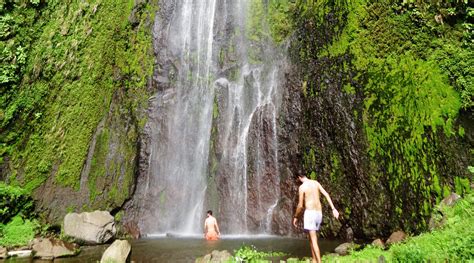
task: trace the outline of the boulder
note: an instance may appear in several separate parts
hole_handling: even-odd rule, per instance
[[[196,259],[195,263],[212,263],[229,262],[230,259],[231,261],[232,255],[226,250],[221,251],[215,250],[211,252],[213,253],[208,254],[201,258]]]
[[[211,254],[208,254],[203,257],[200,257],[195,260],[195,263],[206,263],[210,262],[211,258]]]
[[[92,212],[87,212],[78,214],[76,213],[70,213],[65,216],[64,221],[64,234],[73,238],[78,241],[84,242],[88,244],[103,244],[113,238],[116,233],[116,229],[114,219],[108,211],[96,211]]]
[[[78,250],[78,246],[64,241],[50,238],[35,238],[32,243],[32,248],[35,253],[35,257],[43,259],[55,259],[53,258],[72,256],[76,255]]]
[[[388,245],[390,245],[401,242],[406,239],[407,235],[402,231],[395,231],[397,232],[393,232],[387,240],[386,243]]]
[[[385,246],[384,242],[380,239],[375,239],[371,244],[375,247],[380,247],[378,248],[384,249],[385,247]]]
[[[7,257],[7,249],[5,247],[1,247],[0,245],[0,259],[8,258]]]
[[[429,230],[433,230],[442,227],[447,222],[447,218],[443,211],[443,207],[445,206],[452,207],[461,197],[455,193],[451,193],[450,195],[442,200],[438,206],[436,206],[431,215],[428,225]]]
[[[107,263],[111,262],[116,263],[122,263],[129,262],[129,257],[131,249],[131,244],[126,240],[115,240],[106,250],[103,254],[100,263]]]
[[[441,204],[451,207],[460,199],[461,199],[461,197],[455,193],[451,193],[448,197],[444,198],[441,202]]]
[[[344,256],[349,254],[350,250],[356,249],[358,246],[357,244],[350,242],[352,243],[345,242],[347,243],[344,243],[335,248],[335,252],[339,255]]]

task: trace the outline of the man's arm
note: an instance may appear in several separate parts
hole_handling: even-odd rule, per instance
[[[217,222],[217,220],[215,220],[215,224],[216,230],[218,235],[220,236],[220,232]]]
[[[302,212],[303,208],[304,192],[301,186],[299,188],[299,198],[298,203],[295,214],[294,215],[293,220],[293,224],[296,228],[297,226],[297,219],[300,213]]]
[[[318,183],[319,188],[322,194],[324,195],[331,207],[333,214],[334,217],[337,218],[339,217],[339,213],[336,209],[329,195],[321,185],[321,184]]]

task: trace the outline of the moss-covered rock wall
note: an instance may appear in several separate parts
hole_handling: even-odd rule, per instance
[[[298,80],[302,95],[303,128],[300,137],[301,164],[307,175],[322,182],[342,211],[342,218],[339,222],[331,220],[323,235],[344,234],[347,228],[352,228],[357,236],[363,237],[387,234],[396,229],[417,232],[424,229],[433,205],[452,191],[463,193],[470,190],[471,175],[467,169],[472,162],[472,100],[473,57],[472,30],[473,15],[472,8],[465,2],[430,4],[393,1],[296,1],[291,8],[295,30],[290,51],[299,69]]]
[[[3,1],[0,7],[2,32],[0,38],[3,51],[2,57],[0,129],[1,178],[9,183],[21,185],[33,194],[43,215],[51,220],[56,220],[67,211],[84,210],[99,208],[111,210],[120,207],[132,193],[136,162],[139,130],[145,119],[143,112],[147,101],[147,82],[153,71],[153,56],[150,30],[157,4],[152,1],[109,1],[105,0],[85,1],[26,0],[22,1]]]

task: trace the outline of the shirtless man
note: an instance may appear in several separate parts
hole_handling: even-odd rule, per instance
[[[309,179],[304,175],[298,175],[298,180],[303,183],[299,187],[299,200],[293,220],[294,227],[297,227],[298,217],[305,207],[304,218],[304,229],[308,232],[313,261],[320,263],[321,261],[320,251],[318,245],[316,231],[318,231],[322,220],[322,209],[320,199],[320,193],[322,193],[326,198],[332,209],[333,215],[336,219],[339,217],[339,212],[335,208],[329,195],[317,181]]]
[[[207,241],[208,240],[218,240],[220,236],[220,233],[218,225],[216,220],[215,217],[212,216],[212,211],[210,210],[208,211],[207,212],[207,217],[205,221],[204,230],[204,235]]]

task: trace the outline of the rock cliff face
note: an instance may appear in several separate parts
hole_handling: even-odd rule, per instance
[[[459,100],[452,87],[444,84],[446,80],[435,80],[439,74],[436,67],[423,67],[423,58],[438,60],[422,52],[409,58],[394,46],[389,49],[385,44],[396,34],[409,31],[416,32],[410,11],[397,13],[395,8],[408,8],[402,5],[388,9],[379,4],[350,3],[319,1],[326,8],[323,13],[318,5],[308,4],[296,9],[295,24],[295,37],[290,50],[294,62],[295,84],[301,91],[300,127],[297,137],[298,160],[302,165],[305,173],[321,182],[331,196],[342,213],[339,222],[328,218],[327,227],[322,229],[322,234],[344,236],[353,230],[355,237],[368,237],[380,234],[387,235],[398,227],[415,233],[426,227],[426,220],[434,200],[446,195],[453,186],[461,192],[468,191],[470,176],[467,168],[470,158],[466,150],[461,150],[460,146],[465,145],[467,149],[472,149],[472,139],[467,136],[456,136],[458,128],[463,133],[468,124],[462,121],[452,126],[450,119],[460,116],[459,120],[466,118],[464,110],[459,111]],[[408,39],[400,38],[408,50],[419,50],[421,43],[411,43]],[[410,70],[424,73],[425,79],[421,78]],[[435,48],[429,52],[439,54],[445,52]],[[440,115],[430,107],[441,109],[444,113]],[[387,26],[399,21],[398,27]],[[464,167],[456,171],[451,170],[452,167]],[[416,89],[416,95],[410,92]],[[430,95],[424,96],[426,90]]]
[[[17,2],[0,3],[0,13],[7,18],[0,23],[8,32],[0,37],[1,45],[11,54],[2,59],[2,66],[12,64],[10,75],[15,77],[6,82],[2,81],[1,102],[1,151],[0,178],[8,183],[20,184],[30,192],[36,201],[37,209],[49,223],[59,224],[67,212],[89,210],[100,208],[118,212],[133,191],[138,158],[138,137],[144,117],[143,106],[149,96],[146,83],[153,67],[152,43],[149,32],[152,15],[156,6],[152,6],[146,1],[135,1],[132,6],[128,1],[110,1],[106,0],[92,3],[79,1]],[[8,120],[2,118],[9,112]],[[12,60],[4,65],[4,59]]]
[[[424,229],[432,206],[453,190],[460,194],[471,189],[472,177],[467,168],[473,161],[474,130],[469,88],[473,74],[459,69],[472,55],[472,33],[458,30],[466,14],[459,12],[440,25],[427,18],[442,11],[395,3],[389,9],[380,4],[361,1],[298,1],[282,7],[283,13],[275,13],[273,1],[194,1],[194,6],[184,9],[184,2],[177,0],[147,1],[118,1],[103,0],[94,5],[78,1],[18,5],[8,2],[0,11],[21,19],[0,21],[8,32],[0,36],[8,56],[0,60],[11,66],[8,77],[1,75],[2,99],[0,139],[1,147],[0,180],[20,184],[33,193],[39,211],[49,222],[58,223],[67,212],[98,209],[124,214],[122,222],[132,229],[147,233],[188,228],[198,232],[205,209],[212,209],[228,233],[268,233],[282,235],[300,235],[290,224],[297,200],[296,174],[304,174],[321,182],[342,214],[340,220],[333,220],[324,200],[323,236],[371,237],[386,235],[399,228],[413,233]],[[180,216],[172,215],[181,205],[194,214],[190,222],[157,222]],[[286,27],[293,31],[283,43],[277,44],[271,39],[269,29]],[[442,3],[435,8],[451,8],[450,3]],[[194,135],[203,131],[209,135],[204,139]],[[175,177],[182,181],[169,184]],[[195,98],[195,104],[185,104]]]
[[[142,139],[137,189],[133,199],[127,206],[129,211],[126,220],[136,222],[144,233],[150,233],[163,231],[200,232],[201,224],[190,227],[200,221],[206,209],[212,208],[221,221],[221,228],[228,233],[272,233],[273,224],[272,216],[279,213],[280,185],[279,166],[278,121],[284,77],[285,56],[282,51],[276,49],[268,38],[251,39],[252,28],[248,27],[251,19],[264,19],[250,16],[252,1],[204,3],[197,1],[192,5],[177,0],[161,1],[161,7],[156,17],[154,32],[154,44],[157,61],[152,85],[156,92],[150,101],[148,112],[148,122],[145,126]],[[206,116],[208,107],[212,109],[211,119]],[[174,223],[176,217],[182,218],[182,222]],[[162,218],[158,224],[155,218]],[[254,53],[256,48],[262,53]],[[199,146],[209,144],[209,148]]]

